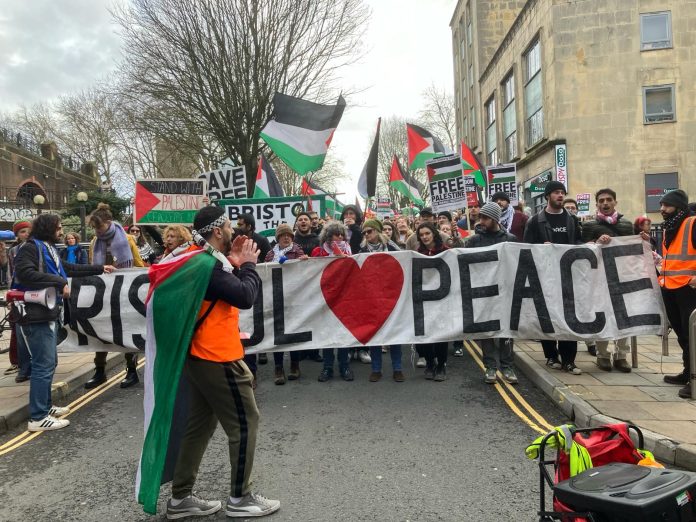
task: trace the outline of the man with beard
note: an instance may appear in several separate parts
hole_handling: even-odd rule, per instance
[[[259,252],[253,240],[239,237],[232,243],[232,228],[223,208],[208,205],[199,211],[194,218],[194,243],[187,252],[192,255],[211,255],[216,258],[201,308],[195,311],[198,319],[195,325],[184,369],[189,385],[189,412],[187,425],[180,447],[172,480],[172,497],[167,504],[167,519],[210,515],[221,509],[221,501],[205,501],[193,495],[193,488],[204,453],[219,421],[227,435],[231,470],[231,490],[226,505],[226,516],[244,518],[268,515],[280,509],[280,501],[267,499],[251,491],[250,477],[254,459],[259,413],[252,389],[252,374],[243,360],[244,351],[239,335],[238,308],[252,308],[261,284],[255,267]]]
[[[295,232],[293,241],[300,246],[305,255],[311,255],[312,250],[318,246],[319,246],[319,238],[312,228],[312,219],[310,213],[304,211],[297,214],[295,225]]]
[[[667,317],[682,349],[684,370],[678,375],[665,375],[664,381],[670,384],[684,385],[677,394],[683,398],[692,399],[689,378],[689,331],[688,327],[689,317],[696,307],[696,218],[688,207],[688,195],[683,190],[675,190],[666,194],[660,201],[660,211],[663,218],[663,265],[658,280],[662,288],[662,294]]]
[[[564,209],[563,204],[566,194],[565,186],[561,182],[554,180],[547,183],[544,194],[548,205],[539,213],[531,217],[527,223],[524,234],[524,243],[541,244],[555,243],[562,244],[581,244],[581,229],[577,218]],[[574,364],[577,352],[577,341],[567,341],[542,340],[541,343],[547,360],[546,365],[551,368],[568,372],[575,375],[579,375],[583,372]]]
[[[477,341],[482,349],[485,372],[485,382],[489,384],[495,384],[497,380],[497,371],[499,367],[504,379],[511,384],[517,384],[518,380],[513,367],[513,338],[498,338],[496,339],[482,339]],[[500,206],[494,202],[488,202],[480,209],[479,222],[475,235],[469,238],[466,243],[466,248],[474,248],[490,246],[505,242],[516,242],[517,238],[500,226],[499,222],[502,211]]]
[[[259,249],[259,255],[257,263],[263,263],[267,254],[271,249],[268,239],[255,232],[255,219],[253,215],[249,213],[238,215],[237,228],[242,236],[244,235],[256,242]]]
[[[496,192],[491,197],[491,201],[497,204],[501,207],[501,212],[500,227],[504,229],[516,237],[519,242],[523,239],[524,231],[527,222],[529,218],[523,212],[517,211],[511,206],[509,196],[504,192]]]
[[[582,236],[583,242],[595,242],[599,244],[608,244],[612,237],[633,235],[633,224],[616,211],[617,198],[615,192],[609,188],[599,189],[595,195],[597,211],[595,218],[583,223],[582,230]],[[613,363],[613,368],[626,373],[631,372],[631,366],[625,358],[629,350],[628,337],[614,340],[616,348]],[[596,341],[597,359],[597,366],[604,371],[612,371],[612,366],[611,354],[608,350],[608,341]]]

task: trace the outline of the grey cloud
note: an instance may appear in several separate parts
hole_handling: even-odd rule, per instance
[[[0,110],[12,110],[20,104],[30,104],[51,99],[89,86],[115,68],[120,50],[120,41],[108,10],[110,0],[72,0],[64,2],[46,0],[14,1],[6,3],[0,15]]]

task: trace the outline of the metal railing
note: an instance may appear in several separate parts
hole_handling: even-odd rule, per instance
[[[41,144],[25,134],[9,128],[4,127],[0,127],[0,140],[4,141],[38,156],[42,158]],[[82,161],[75,157],[61,153],[58,153],[64,167],[73,171],[80,172],[82,165]]]

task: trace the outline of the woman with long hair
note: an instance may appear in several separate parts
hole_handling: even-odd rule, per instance
[[[134,237],[141,258],[146,265],[149,266],[156,260],[156,254],[149,243],[145,238],[143,233],[139,225],[131,225],[127,230],[128,234]]]
[[[446,380],[446,368],[448,343],[444,342],[432,343],[417,345],[418,355],[426,360],[425,378],[439,382]],[[422,222],[416,229],[418,243],[418,247],[417,251],[421,254],[428,256],[436,256],[449,248],[444,244],[440,235],[434,224],[430,222]]]

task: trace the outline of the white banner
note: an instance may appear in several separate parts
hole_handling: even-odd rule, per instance
[[[246,175],[244,166],[237,166],[233,167],[229,167],[200,174],[196,177],[207,180],[207,195],[211,202],[223,199],[242,199],[248,197]]]
[[[248,352],[419,343],[488,338],[607,340],[637,335],[662,333],[663,327],[662,301],[649,245],[636,237],[614,238],[608,246],[531,245],[519,243],[507,243],[480,249],[452,249],[432,258],[410,251],[357,255],[350,258],[323,258],[258,265],[263,285],[254,308],[240,313],[240,329],[251,337],[245,343]],[[67,339],[59,345],[59,351],[125,351],[144,348],[145,308],[143,303],[148,287],[146,270],[131,269],[103,276],[74,279],[71,284],[71,319]]]

